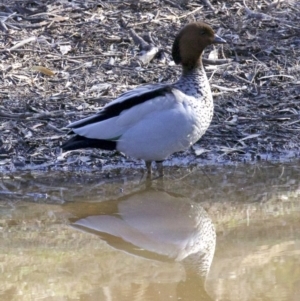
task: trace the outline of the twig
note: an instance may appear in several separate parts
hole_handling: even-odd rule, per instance
[[[279,75],[275,75],[263,76],[257,79],[259,80],[271,78],[278,77],[286,77],[291,79],[295,79],[295,77],[289,75],[281,74],[277,74]]]
[[[203,58],[202,60],[204,64],[211,65],[221,65],[230,63],[234,60],[230,59],[219,59],[215,60],[207,59]]]
[[[159,49],[151,42],[153,42],[152,37],[148,33],[147,39],[150,43],[147,42],[141,37],[132,29],[131,28],[129,32],[135,44],[137,44],[141,50],[138,56],[138,59],[144,64],[148,64],[155,56],[158,53]]]
[[[222,91],[231,92],[236,92],[238,91],[247,89],[247,87],[245,86],[241,87],[231,88],[221,86],[213,84],[211,84],[211,86],[218,89]]]
[[[142,38],[132,29],[130,29],[129,32],[135,44],[139,46],[141,50],[145,50],[149,48],[149,44]]]
[[[205,4],[215,13],[215,9],[212,4],[211,4],[209,0],[202,0],[204,3]]]
[[[48,128],[57,132],[63,134],[66,132],[64,131],[63,131],[55,126],[49,123],[47,124],[47,128]]]
[[[24,45],[33,41],[35,41],[38,39],[34,36],[33,36],[31,37],[30,37],[19,42],[10,48],[9,47],[8,51],[12,51],[21,47]]]
[[[2,29],[4,31],[8,31],[8,29],[5,23],[5,22],[13,16],[16,15],[16,12],[12,13],[7,13],[1,12],[0,21],[0,29]]]

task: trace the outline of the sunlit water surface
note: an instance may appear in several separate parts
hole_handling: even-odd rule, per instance
[[[1,177],[0,188],[0,300],[91,300],[116,301],[139,300],[152,301],[181,300],[298,301],[300,294],[300,211],[299,162],[288,165],[246,165],[215,167],[168,169],[164,182],[155,180],[150,187],[146,187],[140,171],[132,170],[99,173],[28,173]]]

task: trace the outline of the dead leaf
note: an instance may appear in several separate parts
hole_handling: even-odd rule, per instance
[[[69,45],[60,45],[59,48],[60,48],[60,52],[64,55],[68,53],[71,49],[71,46]]]

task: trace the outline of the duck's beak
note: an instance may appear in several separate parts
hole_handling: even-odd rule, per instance
[[[216,34],[215,34],[213,42],[215,44],[220,44],[227,43],[226,40],[223,39]]]

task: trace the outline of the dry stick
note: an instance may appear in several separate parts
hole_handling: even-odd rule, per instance
[[[145,49],[149,47],[149,44],[142,38],[138,35],[137,34],[133,29],[129,29],[131,30],[129,32],[135,44],[141,47],[141,49]]]
[[[232,42],[228,43],[230,44],[230,47],[233,51],[235,56],[235,60],[236,62],[240,62],[240,59],[237,53],[236,48]],[[223,51],[223,48],[222,49]]]
[[[5,22],[13,16],[16,15],[16,12],[12,13],[5,13],[1,12],[0,28],[1,29],[6,32],[8,31],[8,29],[5,23]]]
[[[281,74],[277,74],[279,75],[275,75],[263,76],[257,79],[259,80],[271,78],[278,77],[286,77],[291,79],[295,79],[295,77],[289,75]]]
[[[151,42],[149,43],[147,42],[141,37],[132,29],[130,29],[130,35],[131,35],[134,42],[136,44],[140,47],[141,52],[138,57],[139,60],[144,64],[148,64],[155,56],[158,52],[159,50],[154,44],[150,35],[150,33],[147,37],[147,41],[148,40]]]
[[[21,41],[10,48],[6,50],[11,51],[17,49],[28,43],[33,42],[31,41],[35,41],[38,39],[34,36],[30,37]]]
[[[35,14],[32,15],[28,18],[26,19],[29,20],[31,19],[31,17],[44,16],[44,15],[49,16],[62,18],[62,17],[61,15],[48,12],[43,12]],[[64,18],[67,20],[69,20],[69,18],[67,17],[63,17]]]
[[[0,118],[12,118],[21,119],[25,119],[32,116],[34,114],[32,113],[11,113],[3,111],[0,111]]]
[[[32,29],[36,29],[40,28],[49,24],[49,22],[45,21],[42,22],[34,24],[23,24],[25,23],[21,24],[13,24],[18,27],[20,28],[18,29],[30,29],[28,28]]]
[[[188,16],[194,13],[203,8],[203,6],[200,6],[194,10],[190,12],[185,14],[178,17],[176,18],[180,19]],[[165,17],[164,19],[166,19]]]
[[[248,84],[252,84],[253,83],[248,80],[241,77],[236,74],[233,75],[233,76],[238,79]]]
[[[203,58],[202,60],[204,64],[211,65],[219,65],[231,63],[234,60],[230,59],[219,59],[215,60],[207,59]]]
[[[23,30],[21,28],[14,25],[10,23],[6,23],[7,27],[11,28],[15,30],[19,30],[17,31]]]
[[[299,123],[300,121],[300,120],[297,120],[289,123],[287,123],[282,126],[287,126],[292,125],[296,123]]]
[[[238,91],[247,89],[247,87],[245,86],[241,87],[231,88],[221,86],[213,84],[211,86],[218,89],[222,91],[231,92],[236,92]]]
[[[256,59],[255,55],[251,54],[252,57],[263,66],[267,68],[268,68],[268,66],[257,58]]]
[[[254,82],[257,75],[261,68],[261,65],[257,64],[255,65],[254,74],[251,80],[251,84],[253,84],[254,83],[255,84]]]
[[[209,0],[202,0],[204,3],[205,4],[215,13],[215,9],[212,4],[211,4]]]
[[[62,129],[59,129],[55,126],[49,123],[48,122],[46,127],[55,131],[61,134],[64,134],[66,132],[61,130]]]

